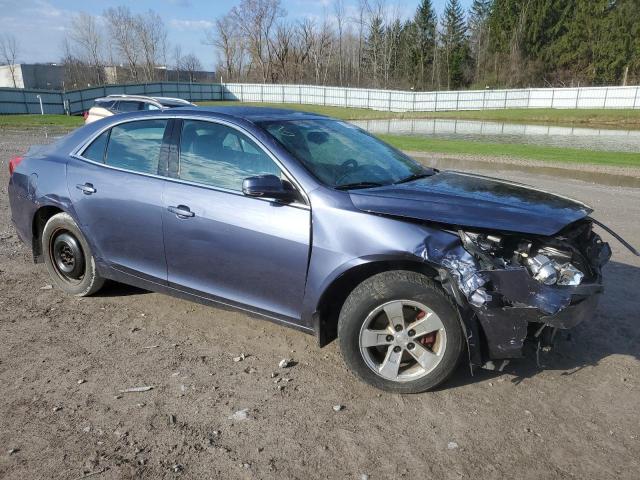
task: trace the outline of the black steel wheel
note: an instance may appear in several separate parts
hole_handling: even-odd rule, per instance
[[[52,239],[51,254],[53,258],[53,263],[58,274],[64,279],[71,281],[80,281],[84,274],[85,266],[85,260],[84,253],[77,238],[71,232],[64,230],[60,230]]]
[[[90,248],[84,236],[70,215],[66,213],[60,213],[51,217],[45,225],[41,239],[45,263],[54,284],[67,293],[77,296],[88,296],[99,290],[104,283],[104,279],[97,274],[95,261]]]

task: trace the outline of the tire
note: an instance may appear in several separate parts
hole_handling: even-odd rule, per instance
[[[70,215],[66,213],[60,213],[51,217],[47,222],[44,228],[41,240],[42,250],[46,267],[54,284],[62,290],[71,295],[82,297],[91,295],[97,292],[104,284],[104,279],[98,275],[94,258],[90,248],[84,236]]]
[[[338,335],[342,356],[348,368],[363,381],[377,388],[394,393],[420,393],[434,388],[443,382],[454,372],[463,350],[464,338],[458,309],[443,289],[426,276],[410,271],[389,271],[372,276],[361,283],[350,294],[342,307],[338,322]],[[403,330],[397,330],[401,322],[404,326]]]

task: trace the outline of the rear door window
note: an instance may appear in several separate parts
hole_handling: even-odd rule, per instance
[[[123,123],[112,128],[110,134],[105,157],[105,163],[111,166],[141,173],[158,174],[159,157],[164,135],[168,120],[145,120]]]

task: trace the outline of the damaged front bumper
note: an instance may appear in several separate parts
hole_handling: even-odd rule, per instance
[[[485,334],[489,359],[506,359],[522,357],[522,347],[527,336],[529,323],[536,322],[554,328],[569,329],[586,320],[591,320],[595,313],[600,293],[604,291],[600,282],[584,284],[574,287],[549,287],[538,283],[529,276],[527,271],[514,270],[484,272],[490,277],[496,296],[500,295],[501,299],[475,308],[475,313]]]
[[[494,366],[493,360],[503,360],[521,357],[525,340],[529,332],[529,325],[535,323],[553,328],[568,329],[594,316],[599,296],[603,291],[601,268],[611,257],[611,249],[591,229],[591,224],[587,221],[574,226],[574,230],[552,239],[536,239],[539,245],[549,242],[557,246],[564,242],[572,247],[575,255],[580,256],[583,269],[588,271],[579,285],[548,285],[536,279],[527,267],[509,259],[496,261],[475,244],[470,246],[463,232],[459,232],[462,241],[455,245],[427,245],[425,259],[438,264],[442,285],[456,300],[460,308],[467,336],[471,363],[482,366]]]

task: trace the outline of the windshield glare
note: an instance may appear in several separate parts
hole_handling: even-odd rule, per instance
[[[412,159],[361,129],[348,123],[329,119],[311,119],[309,120],[282,120],[261,122],[260,126],[276,139],[292,154],[296,157],[323,183],[334,188],[345,187],[363,188],[394,183],[415,175],[425,174],[425,169]]]

